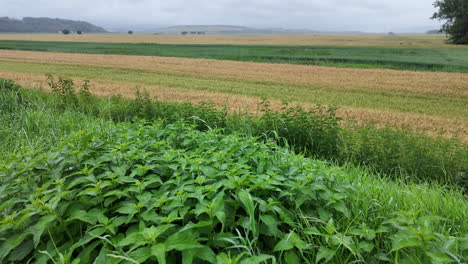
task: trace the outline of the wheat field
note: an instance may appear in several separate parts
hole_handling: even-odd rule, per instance
[[[306,45],[329,46],[364,46],[398,48],[420,48],[443,49],[468,49],[468,47],[461,45],[452,45],[445,43],[446,39],[445,35],[408,35],[364,34],[320,34],[298,35],[197,35],[193,36],[171,35],[138,34],[131,35],[123,34],[93,34],[73,35],[51,34],[0,34],[0,40],[18,40],[41,41],[59,41],[82,42],[132,43],[149,43],[172,44],[220,44],[243,45]]]

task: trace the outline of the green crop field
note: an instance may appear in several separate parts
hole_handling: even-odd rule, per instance
[[[33,41],[0,40],[0,49],[58,52],[76,53],[134,55],[175,57],[198,58],[258,62],[334,66],[361,68],[382,68],[406,70],[454,72],[461,72],[468,73],[468,52],[464,50],[446,49],[425,49],[366,47],[303,46],[265,46],[233,45],[179,45],[144,43],[104,43]]]

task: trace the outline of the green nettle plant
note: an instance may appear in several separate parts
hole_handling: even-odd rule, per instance
[[[0,163],[0,263],[241,263],[464,263],[462,257],[468,250],[466,235],[459,233],[460,227],[444,228],[446,219],[424,216],[424,212],[405,214],[396,210],[393,218],[379,217],[379,207],[363,209],[359,208],[357,194],[353,186],[346,181],[342,171],[327,164],[302,157],[271,143],[260,143],[254,138],[221,135],[216,130],[202,132],[182,123],[171,124],[134,122],[114,125],[105,130],[79,131],[68,136],[45,153],[26,153],[13,155]]]

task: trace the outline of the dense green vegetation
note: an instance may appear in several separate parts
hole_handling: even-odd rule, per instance
[[[2,192],[3,213],[10,215],[0,229],[8,240],[0,246],[1,256],[15,262],[32,257],[40,262],[52,258],[61,264],[79,258],[83,264],[91,259],[107,257],[109,261],[132,259],[138,263],[148,259],[173,262],[182,257],[189,263],[195,251],[199,253],[194,256],[211,262],[226,263],[224,259],[244,256],[243,263],[255,263],[273,256],[281,263],[284,255],[285,263],[312,262],[330,259],[335,263],[346,263],[354,259],[378,262],[401,260],[426,262],[433,258],[435,263],[457,259],[464,249],[462,237],[467,228],[462,218],[466,213],[466,204],[461,196],[449,192],[445,198],[425,187],[411,188],[411,195],[433,196],[430,202],[416,203],[405,196],[397,196],[393,206],[389,197],[379,199],[380,205],[365,198],[383,195],[378,191],[369,193],[371,180],[353,190],[350,184],[360,171],[351,176],[327,165],[298,157],[273,145],[266,146],[244,137],[224,137],[214,132],[200,133],[186,126],[136,123],[74,133],[44,154],[33,152],[12,157],[1,170],[2,188],[8,192]],[[409,217],[404,217],[404,211],[387,210],[401,208],[405,210],[422,209],[422,213]],[[423,215],[435,213],[452,220],[444,220]],[[367,215],[361,215],[359,209],[366,209]],[[423,237],[417,232],[421,227],[424,231]],[[379,188],[386,188],[381,181]],[[456,237],[447,237],[447,232]]]
[[[460,72],[468,73],[468,53],[463,50],[417,49],[410,49],[367,47],[340,47],[318,46],[260,46],[238,45],[177,45],[141,43],[137,44],[125,43],[94,43],[72,42],[24,41],[2,40],[0,44],[0,49],[77,53],[136,55],[196,58],[260,62],[341,66],[363,68],[384,68],[408,70]]]
[[[130,122],[137,118],[152,121],[162,119],[167,123],[173,123],[181,119],[190,122],[199,130],[222,129],[225,134],[240,133],[261,138],[267,141],[272,140],[281,145],[286,145],[298,152],[315,158],[324,159],[344,164],[348,162],[365,165],[384,175],[396,178],[407,177],[407,181],[430,182],[462,186],[467,186],[467,147],[459,140],[433,139],[427,136],[409,131],[400,131],[389,129],[380,129],[370,126],[341,129],[333,108],[319,107],[308,111],[296,106],[286,106],[280,111],[270,110],[267,100],[263,103],[262,116],[257,116],[246,113],[228,114],[228,108],[218,109],[208,103],[199,105],[170,103],[153,100],[139,91],[135,100],[114,96],[107,100],[94,97],[87,92],[87,86],[83,87],[76,94],[72,82],[63,78],[60,82],[49,80],[55,91],[53,95],[17,88],[14,98],[19,94],[23,101],[19,104],[14,103],[16,99],[8,98],[8,93],[3,93],[4,109],[13,109],[6,112],[15,113],[3,116],[3,129],[0,133],[5,135],[5,142],[12,142],[0,147],[6,154],[20,147],[14,145],[18,137],[23,137],[23,133],[16,133],[24,126],[38,127],[49,122],[53,128],[55,119],[49,121],[30,119],[28,111],[42,109],[41,116],[59,116],[64,110],[72,118],[74,113],[66,111],[75,110],[90,116],[112,120],[118,122]],[[86,120],[82,117],[74,117],[69,126],[74,127],[86,126]],[[60,126],[49,133],[62,135],[64,130]],[[51,142],[40,139],[39,144],[46,145]],[[28,142],[36,142],[33,138],[29,137]],[[29,118],[19,118],[22,113]],[[48,134],[47,129],[43,133]]]
[[[342,133],[332,109],[320,107],[309,112],[296,107],[287,107],[281,112],[271,111],[265,101],[263,117],[226,115],[227,109],[218,110],[209,104],[198,105],[155,102],[139,92],[133,101],[118,96],[105,100],[91,96],[86,83],[76,91],[71,80],[48,77],[53,95],[24,89],[7,80],[0,81],[0,263],[292,263],[349,263],[354,261],[370,263],[461,263],[468,250],[467,199],[462,193],[441,187],[390,181],[376,177],[372,173],[354,166],[341,169],[295,154],[271,141],[287,145],[308,155],[331,156],[340,152],[342,142],[336,136]],[[395,136],[381,139],[390,142],[406,134],[374,129],[365,133],[377,139],[386,134]],[[428,140],[429,149],[415,151],[436,151],[438,145]],[[258,138],[249,136],[261,134],[265,136]]]
[[[45,263],[51,258],[57,263],[89,263],[96,259],[97,263],[190,263],[200,260],[212,263],[347,263],[356,260],[372,263],[384,262],[431,263],[460,262],[466,247],[467,224],[462,219],[468,208],[463,197],[451,192],[438,203],[446,208],[434,215],[436,206],[428,203],[423,205],[424,211],[387,210],[384,199],[370,202],[359,196],[360,187],[353,188],[351,177],[337,168],[293,154],[272,144],[261,144],[253,139],[236,135],[224,136],[215,131],[201,132],[182,124],[164,125],[158,122],[152,124],[136,122],[132,124],[124,123],[105,130],[90,130],[73,133],[44,153],[28,152],[14,156],[0,166],[0,182],[3,190],[0,195],[2,218],[0,234],[7,239],[0,243],[0,260],[11,262]],[[396,197],[395,204],[405,199]],[[414,209],[411,203],[403,206]]]

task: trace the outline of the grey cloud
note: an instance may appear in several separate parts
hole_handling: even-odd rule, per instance
[[[391,1],[381,0],[273,0],[199,0],[195,1],[179,0],[166,1],[158,0],[66,0],[62,1],[50,0],[0,0],[0,16],[22,17],[27,16],[45,16],[85,20],[106,26],[163,25],[194,24],[226,24],[263,27],[306,28],[317,30],[356,30],[374,32],[394,31],[419,27],[436,28],[441,23],[428,19],[434,11],[430,0],[395,0]]]

